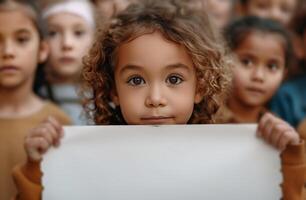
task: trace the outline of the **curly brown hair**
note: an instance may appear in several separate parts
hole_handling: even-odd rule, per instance
[[[114,87],[114,69],[116,62],[116,56],[118,48],[125,43],[144,34],[151,33],[158,30],[166,39],[182,45],[186,48],[193,62],[196,69],[197,83],[197,89],[203,96],[203,100],[195,106],[192,116],[188,123],[213,123],[213,117],[223,101],[222,97],[228,89],[231,77],[230,62],[230,57],[220,36],[211,25],[208,15],[204,12],[202,8],[198,10],[191,8],[181,1],[177,0],[143,0],[141,3],[133,4],[114,18],[107,24],[100,28],[95,41],[88,55],[84,58],[83,81],[82,95],[85,101],[84,106],[89,118],[93,120],[96,124],[125,124],[119,109],[114,109],[111,105],[111,92]]]

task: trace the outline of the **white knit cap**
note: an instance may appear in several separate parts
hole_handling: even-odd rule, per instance
[[[57,3],[46,8],[43,12],[43,18],[47,18],[53,15],[60,13],[69,13],[77,15],[85,19],[90,26],[95,27],[95,23],[93,7],[92,7],[91,3],[85,0],[72,0],[70,1],[69,1]]]

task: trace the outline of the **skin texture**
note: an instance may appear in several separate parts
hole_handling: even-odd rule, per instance
[[[82,59],[88,50],[93,40],[94,28],[87,24],[87,22],[80,16],[68,13],[58,13],[47,18],[48,24],[49,35],[47,40],[50,47],[50,54],[49,63],[51,73],[56,77],[54,81],[57,82],[69,82],[75,80],[79,75],[82,68]]]
[[[245,6],[244,11],[245,9],[245,14],[249,15],[253,15],[266,18],[270,18],[280,22],[281,23],[285,25],[287,25],[291,19],[296,9],[297,5],[297,0],[249,0],[249,2]]]
[[[194,103],[199,102],[200,98],[196,93],[196,81],[195,70],[191,59],[184,47],[175,43],[168,41],[158,32],[143,35],[121,46],[118,51],[118,55],[119,59],[115,68],[115,78],[116,90],[113,100],[120,107],[124,118],[128,124],[186,124],[192,115]]]

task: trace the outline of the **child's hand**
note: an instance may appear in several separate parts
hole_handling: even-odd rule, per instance
[[[286,122],[279,118],[278,118],[270,113],[266,113],[261,119],[259,122],[258,126],[257,135],[262,138],[269,143],[279,149],[283,151],[287,146],[288,145],[295,145],[299,143],[300,139],[298,134],[293,127],[292,127]]]
[[[48,119],[41,124],[35,128],[31,130],[27,137],[25,139],[25,149],[27,153],[28,157],[31,161],[38,161],[42,159],[42,155],[52,146],[58,147],[60,143],[60,140],[63,136],[63,129],[61,125],[57,120],[52,117],[48,117]]]

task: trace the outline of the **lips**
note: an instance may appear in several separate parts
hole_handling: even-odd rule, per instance
[[[11,65],[7,65],[5,66],[1,66],[0,68],[0,72],[14,72],[19,70],[19,68],[15,66]]]
[[[58,60],[62,63],[63,63],[67,64],[75,62],[76,59],[72,57],[63,57]]]
[[[141,120],[146,124],[164,124],[171,121],[171,119],[172,121],[174,117],[160,116],[149,116],[145,117],[142,117]]]
[[[249,87],[247,88],[246,88],[248,92],[250,92],[258,94],[264,94],[265,92],[265,90],[257,87]]]

